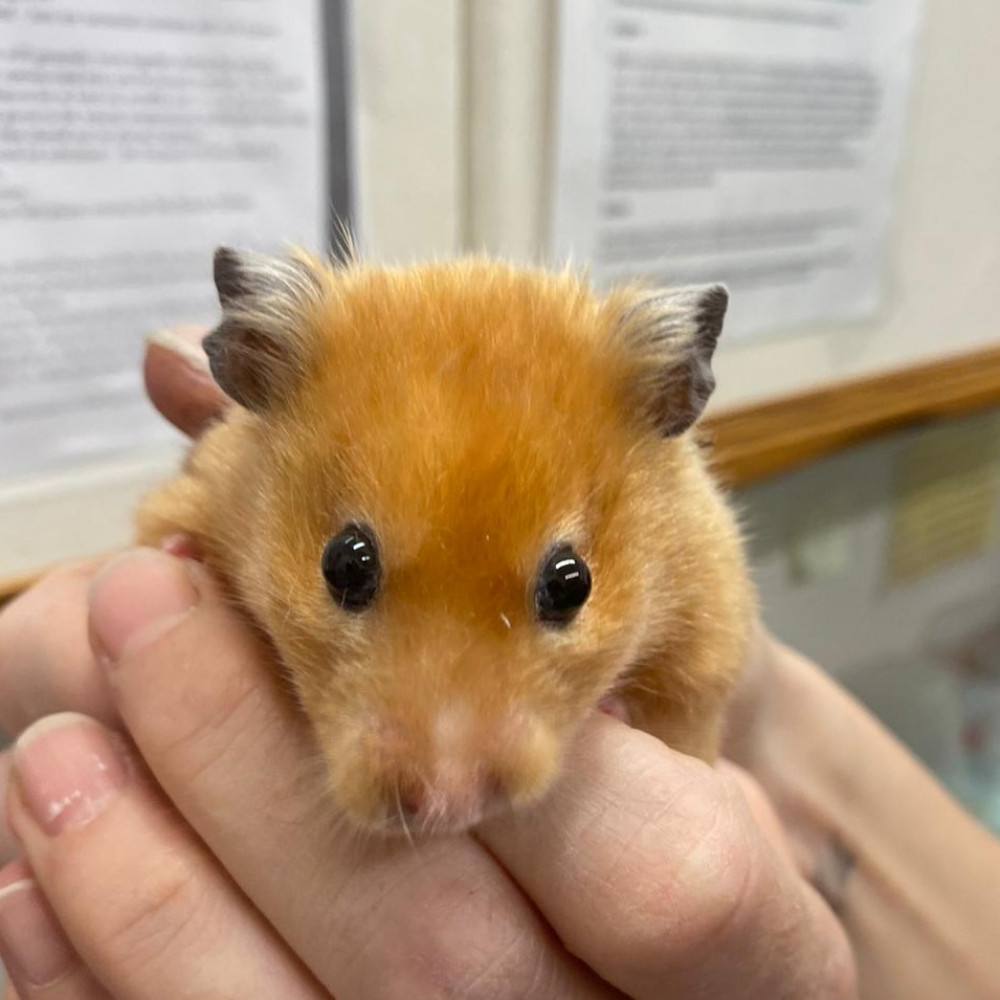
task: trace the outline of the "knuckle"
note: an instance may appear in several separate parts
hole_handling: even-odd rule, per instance
[[[243,673],[225,674],[219,673],[213,679],[213,683],[201,685],[197,703],[186,701],[180,711],[171,713],[169,724],[156,735],[156,752],[159,757],[171,759],[180,779],[193,786],[198,784],[208,775],[231,766],[232,759],[238,756],[244,740],[260,715],[261,691]],[[147,733],[154,724],[161,725],[164,720],[143,716],[144,729]]]
[[[70,567],[55,571],[0,611],[0,723],[11,733],[17,732],[42,715],[68,709],[100,714],[105,712],[107,704],[87,638],[85,597],[88,576],[83,567]]]
[[[11,646],[23,636],[25,629],[33,627],[44,618],[46,609],[52,604],[52,593],[61,587],[60,581],[54,574],[47,577],[9,602],[0,613],[0,658],[9,651]]]
[[[380,1000],[409,1000],[413,997],[460,997],[464,1000],[550,1000],[553,996],[575,995],[565,988],[550,935],[541,922],[526,916],[516,895],[502,882],[497,883],[498,893],[478,892],[462,878],[448,887],[419,922],[400,914],[395,893],[385,898],[373,918],[350,975],[357,993]],[[406,878],[407,894],[414,892],[415,881]],[[453,903],[465,903],[460,918]],[[419,879],[434,878],[429,872]]]
[[[826,963],[825,976],[830,1000],[858,1000],[859,992],[855,957],[846,935],[840,931],[836,936]]]
[[[717,947],[725,947],[725,941],[739,926],[754,890],[754,861],[737,801],[724,781],[691,791],[697,803],[692,807],[675,802],[687,825],[682,837],[671,823],[656,823],[642,837],[650,846],[631,860],[629,867],[630,877],[602,883],[591,897],[591,911],[602,916],[587,951],[598,968],[614,968],[639,979],[662,974],[664,970],[685,968]]]
[[[107,899],[102,922],[94,929],[93,946],[109,966],[119,965],[135,972],[164,965],[195,945],[200,950],[211,949],[210,916],[211,907],[198,874],[183,862],[164,860],[141,884],[122,888]]]
[[[218,775],[225,775],[251,746],[257,746],[269,721],[280,717],[286,703],[274,697],[278,684],[272,673],[262,674],[263,648],[255,636],[233,617],[225,603],[204,597],[190,615],[131,655],[128,664],[115,670],[111,682],[115,704],[147,761],[162,778],[168,773],[170,783],[192,789]]]
[[[86,578],[79,567],[66,567],[52,571],[39,582],[6,605],[0,613],[0,659],[15,652],[19,653],[29,644],[44,640],[53,634],[52,623],[54,617],[64,617],[67,608],[82,607],[86,584]]]
[[[480,958],[472,969],[466,961],[450,985],[455,995],[472,1000],[541,1000],[557,994],[553,983],[554,971],[550,956],[546,954],[541,940],[526,931]]]

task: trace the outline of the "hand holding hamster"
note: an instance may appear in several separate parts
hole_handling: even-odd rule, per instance
[[[128,746],[89,720],[63,715],[26,729],[13,763],[9,818],[30,866],[0,871],[2,885],[23,878],[0,902],[0,946],[24,997],[30,994],[2,915],[14,902],[33,929],[31,954],[48,956],[47,972],[77,996],[161,997],[200,993],[304,999],[459,995],[472,1000],[548,1000],[702,994],[713,999],[844,1000],[853,994],[843,932],[793,865],[759,790],[728,767],[710,768],[598,713],[590,713],[567,750],[562,779],[533,810],[501,813],[470,837],[431,838],[418,845],[362,837],[331,821],[311,734],[275,674],[272,655],[209,574],[191,561],[147,551],[127,554],[106,567],[76,567],[55,574],[0,614],[0,725],[16,734],[45,712],[84,710],[131,734]],[[204,426],[216,404],[200,372],[155,347],[146,370],[151,391],[163,411],[191,432]],[[93,766],[97,797],[82,766],[64,767],[71,760]]]
[[[16,754],[9,819],[51,908],[34,912],[35,940],[59,941],[52,913],[65,927],[63,981],[76,986],[85,968],[109,991],[77,989],[81,997],[239,996],[295,1000],[460,997],[464,1000],[613,1000],[697,995],[716,1000],[849,1000],[851,964],[841,928],[792,862],[760,793],[746,796],[731,767],[713,768],[595,711],[584,721],[567,751],[561,779],[534,808],[502,812],[469,835],[430,837],[415,846],[399,838],[365,837],[331,820],[311,733],[277,681],[270,652],[202,565],[143,549],[105,568],[89,586],[89,628],[98,666],[127,742],[79,715],[55,716],[26,731]],[[37,653],[59,652],[50,614],[47,629],[34,631]]]
[[[712,760],[717,752],[721,708],[743,655],[751,601],[737,529],[689,432],[713,388],[710,364],[728,299],[719,285],[659,292],[626,287],[599,298],[578,278],[476,259],[402,269],[334,265],[298,253],[281,260],[221,248],[214,261],[223,319],[205,342],[214,376],[234,404],[194,448],[181,475],[148,498],[139,515],[139,540],[154,545],[178,531],[188,535],[271,642],[309,720],[324,759],[332,801],[362,828],[392,831],[458,831],[490,814],[536,801],[550,789],[573,735],[590,711],[601,703],[678,749]]]

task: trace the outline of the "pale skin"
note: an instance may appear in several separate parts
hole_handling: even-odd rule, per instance
[[[0,613],[0,726],[21,739],[0,770],[8,789],[4,859],[18,858],[0,872],[0,946],[20,998],[210,996],[557,998],[700,996],[724,998],[984,998],[1000,995],[1000,971],[993,957],[1000,927],[1000,848],[875,721],[810,663],[760,631],[731,711],[725,761],[714,769],[596,712],[572,748],[563,779],[539,807],[486,825],[471,836],[412,844],[361,840],[324,809],[316,758],[303,722],[279,685],[267,653],[225,602],[204,568],[175,554],[145,551],[58,572]],[[154,346],[146,364],[150,394],[167,416],[191,434],[202,428],[220,402],[207,376],[177,352]]]

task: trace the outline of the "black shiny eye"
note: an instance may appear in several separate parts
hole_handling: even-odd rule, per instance
[[[539,573],[535,593],[536,614],[540,621],[556,624],[567,624],[585,603],[591,591],[591,574],[586,564],[569,545],[560,545],[548,555]]]
[[[322,571],[330,592],[340,607],[349,611],[360,611],[369,605],[376,595],[381,579],[381,570],[377,547],[370,530],[357,524],[349,524],[326,544],[321,560]]]

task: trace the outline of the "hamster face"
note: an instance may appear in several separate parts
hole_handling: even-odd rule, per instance
[[[739,557],[735,530],[687,434],[665,434],[646,357],[621,329],[636,306],[626,294],[598,299],[580,280],[476,261],[395,271],[353,267],[340,271],[309,263],[308,294],[291,320],[284,306],[271,309],[295,343],[290,361],[249,338],[270,373],[232,375],[244,355],[221,356],[227,345],[207,344],[221,383],[249,409],[233,408],[223,431],[238,439],[238,537],[226,568],[236,591],[273,641],[317,737],[334,802],[367,830],[428,832],[464,830],[492,812],[536,801],[551,786],[576,728],[636,665],[666,654],[674,637],[716,627],[710,614],[694,610],[716,584],[703,537],[715,534],[722,565]],[[254,286],[250,277],[218,278],[224,306]]]

